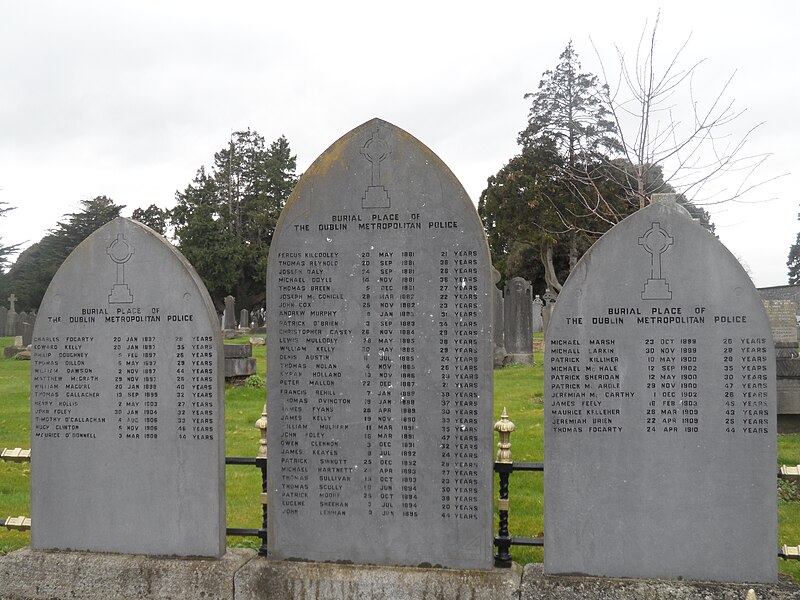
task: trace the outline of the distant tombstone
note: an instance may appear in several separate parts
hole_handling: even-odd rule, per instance
[[[233,330],[237,329],[235,307],[235,297],[229,295],[224,298],[225,304],[223,329]]]
[[[532,302],[532,328],[534,332],[543,332],[543,322],[542,311],[544,306],[544,302],[539,295],[536,294]]]
[[[575,573],[616,577],[721,581],[773,582],[777,579],[776,420],[774,356],[768,322],[760,298],[741,265],[717,239],[675,205],[652,204],[616,225],[585,254],[564,285],[550,323],[545,372],[545,571],[551,574]]]
[[[37,314],[35,309],[33,309],[29,312],[28,317],[28,321],[33,329],[35,326]]]
[[[242,328],[249,328],[250,324],[250,320],[249,311],[246,309],[242,309],[240,312],[239,326]]]
[[[270,249],[267,278],[267,330],[269,416],[269,553],[273,558],[403,565],[433,564],[461,568],[490,568],[492,552],[492,361],[490,260],[485,236],[473,204],[453,174],[436,155],[409,134],[377,118],[344,135],[314,162],[295,188],[282,213]]]
[[[492,290],[493,296],[493,337],[494,341],[493,348],[493,364],[494,368],[499,368],[503,366],[506,353],[504,345],[504,316],[503,293],[497,286],[501,278],[501,274],[492,266],[492,280],[494,285]]]
[[[5,336],[5,330],[8,314],[8,310],[5,306],[0,306],[0,332]]]
[[[23,324],[22,339],[22,347],[26,347],[32,344],[33,327],[30,323],[26,322]]]
[[[31,384],[32,463],[31,473],[32,547],[37,550],[60,549],[159,555],[219,557],[225,550],[224,419],[224,381],[222,375],[222,342],[213,305],[202,282],[190,265],[164,238],[135,221],[119,217],[94,232],[73,251],[56,273],[42,302],[34,333]]]
[[[532,303],[532,289],[530,283],[520,277],[516,277],[506,282],[504,297],[504,341],[506,353],[505,364],[533,364],[534,360],[533,353]]]
[[[543,303],[542,314],[542,328],[543,334],[546,340],[551,316],[556,303],[557,295],[552,292],[547,288],[542,298]]]
[[[798,331],[795,302],[791,300],[764,300],[763,302],[770,324],[772,336],[778,355],[782,355],[785,351],[796,353],[798,346]]]
[[[21,336],[25,334],[23,332],[25,323],[28,323],[28,315],[26,311],[21,311],[17,316],[15,335]]]
[[[8,299],[9,303],[9,307],[6,318],[5,325],[5,336],[16,336],[17,322],[17,313],[15,309],[16,296],[12,293]]]

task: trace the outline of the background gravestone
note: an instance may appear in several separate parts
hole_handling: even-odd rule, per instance
[[[544,302],[539,295],[536,294],[532,302],[532,328],[534,332],[543,332],[543,322],[542,311],[544,306]]]
[[[15,335],[20,336],[24,335],[24,327],[25,323],[28,323],[28,315],[26,311],[21,311],[17,316]]]
[[[346,134],[315,161],[298,183],[280,218],[270,250],[267,285],[267,324],[269,423],[269,549],[271,557],[404,565],[436,564],[451,567],[490,568],[492,551],[492,387],[491,282],[488,246],[472,201],[441,160],[411,135],[377,118]]]
[[[239,327],[244,329],[250,327],[250,320],[249,311],[246,309],[241,309],[240,314]]]
[[[15,294],[11,294],[8,299],[9,303],[9,308],[6,316],[5,327],[5,336],[16,336],[17,318],[18,316],[15,307],[16,298]]]
[[[798,337],[796,315],[796,303],[792,300],[764,300],[764,306],[770,322],[776,357],[776,371],[777,405],[778,416],[777,425],[779,433],[795,433],[800,431],[800,357],[798,351]]]
[[[534,360],[533,355],[532,302],[532,291],[531,284],[521,277],[516,277],[506,282],[504,297],[504,342],[506,351],[505,364],[533,364]]]
[[[547,339],[549,324],[552,313],[555,307],[556,300],[558,296],[547,288],[542,297],[543,307],[541,312],[542,316],[542,325],[543,337]]]
[[[8,309],[4,306],[0,306],[0,328],[2,329],[2,333],[5,337],[6,333],[5,327],[7,320],[8,313]]]
[[[225,306],[223,316],[223,329],[230,330],[235,330],[237,326],[236,322],[235,303],[235,298],[229,294],[224,300]]]
[[[550,323],[545,374],[545,569],[549,574],[568,573],[643,578],[770,582],[777,579],[776,422],[774,356],[768,322],[760,299],[745,271],[723,245],[679,207],[653,204],[619,223],[596,243],[576,266],[561,292]]]
[[[41,305],[34,334],[31,376],[32,478],[31,488],[32,530],[31,544],[34,549],[59,549],[183,556],[221,556],[225,547],[224,404],[221,337],[214,308],[202,282],[186,260],[161,236],[134,221],[117,217],[84,240],[63,263],[50,284]]]
[[[493,298],[493,364],[494,368],[498,368],[502,367],[505,359],[506,351],[504,345],[504,314],[503,293],[497,286],[501,278],[501,273],[492,266]]]

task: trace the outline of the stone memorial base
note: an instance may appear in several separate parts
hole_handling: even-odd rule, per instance
[[[40,552],[24,548],[0,558],[0,597],[4,600],[64,599],[103,600],[193,600],[200,598],[231,600],[415,600],[423,598],[434,600],[636,600],[644,598],[652,600],[800,600],[800,586],[783,574],[775,585],[636,580],[588,577],[545,576],[541,564],[484,571],[276,561],[259,558],[253,549],[228,548],[222,559],[186,559],[74,552]]]
[[[28,547],[0,557],[0,597],[4,600],[55,600],[79,598],[83,600],[133,600],[168,599],[175,600],[203,598],[225,600],[234,600],[233,580],[236,572],[257,554],[254,550],[228,548],[226,553],[220,560],[208,559],[156,558],[151,556],[69,552],[33,551]]]
[[[769,585],[757,584],[646,580],[590,577],[576,576],[544,576],[542,563],[533,563],[525,566],[523,571],[520,596],[521,600],[637,600],[643,599],[654,600],[777,600],[800,600],[800,586],[788,576],[780,575],[778,583]]]
[[[417,600],[425,598],[433,600],[517,600],[522,569],[516,565],[512,569],[472,570],[396,567],[277,561],[258,559],[250,562],[237,572],[235,579],[236,600],[292,600],[297,599],[318,600]]]
[[[534,365],[534,355],[527,353],[515,353],[513,354],[506,354],[503,361],[504,366],[507,365],[517,364]]]
[[[76,552],[40,552],[24,548],[0,558],[0,597],[4,600],[56,600],[80,598],[84,600],[194,600],[201,598],[220,600],[388,600],[417,600],[424,598],[435,600],[518,600],[522,569],[516,565],[511,569],[493,569],[489,571],[349,565],[274,561],[258,557],[254,550],[230,548],[220,560],[163,558],[132,555],[100,554]]]

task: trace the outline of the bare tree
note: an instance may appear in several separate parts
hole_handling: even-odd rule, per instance
[[[596,48],[606,86],[599,89],[607,94],[605,100],[612,118],[617,126],[626,162],[633,167],[633,173],[619,173],[628,179],[630,196],[642,209],[648,202],[648,186],[658,168],[667,183],[698,205],[707,205],[742,199],[745,194],[775,178],[756,180],[755,173],[770,154],[747,154],[746,145],[751,135],[762,123],[749,127],[743,135],[735,133],[746,110],[735,107],[735,100],[727,98],[735,70],[708,104],[701,103],[695,95],[695,82],[702,59],[684,66],[683,55],[692,36],[687,38],[661,69],[657,64],[657,44],[660,12],[651,27],[644,26],[634,57],[630,58],[615,45],[619,68],[615,84],[611,84],[605,65]]]

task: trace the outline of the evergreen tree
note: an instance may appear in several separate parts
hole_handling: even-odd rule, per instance
[[[597,77],[582,72],[580,62],[570,42],[560,56],[557,68],[544,73],[537,92],[524,95],[532,101],[526,128],[519,134],[518,142],[523,148],[497,175],[489,179],[479,203],[479,210],[489,237],[495,260],[502,263],[511,243],[528,247],[527,255],[536,254],[541,262],[547,287],[558,291],[564,278],[596,237],[634,209],[625,199],[624,189],[614,180],[609,155],[621,149],[614,123],[609,120]]]
[[[180,248],[202,278],[216,304],[221,307],[225,296],[232,293],[242,306],[255,306],[263,302],[265,295],[264,280],[269,247],[280,212],[296,182],[296,157],[291,154],[288,141],[282,136],[267,147],[264,138],[254,131],[234,132],[228,146],[216,153],[210,172],[201,166],[194,179],[183,191],[176,194],[177,203],[169,216]]]
[[[169,211],[161,209],[153,203],[145,209],[138,208],[133,211],[131,218],[147,226],[162,235],[166,235],[169,216]]]
[[[63,215],[62,220],[39,241],[22,252],[9,271],[7,279],[7,289],[15,293],[19,301],[18,306],[22,309],[38,308],[51,280],[63,262],[76,247],[87,237],[103,225],[118,217],[124,206],[118,205],[105,196],[99,196],[92,199],[80,201],[82,210]]]

